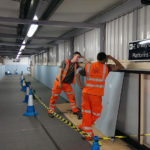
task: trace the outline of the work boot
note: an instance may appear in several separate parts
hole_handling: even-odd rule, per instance
[[[85,138],[84,136],[85,140],[89,141],[93,140],[94,135],[93,132],[91,136],[85,136]]]
[[[77,115],[78,119],[82,119],[82,115],[81,110],[76,111],[78,112],[73,112],[73,114]]]
[[[52,114],[50,110],[48,110],[48,115],[50,118],[54,118],[54,115]]]
[[[90,137],[86,136],[85,138],[87,141],[91,141],[93,138],[94,137]]]
[[[82,115],[81,111],[78,111],[77,114],[77,116],[79,120],[82,119]]]
[[[79,126],[78,124],[78,128],[81,130],[82,130],[82,126],[83,127],[81,123]]]
[[[48,113],[48,115],[50,118],[54,118],[54,115],[50,113]]]

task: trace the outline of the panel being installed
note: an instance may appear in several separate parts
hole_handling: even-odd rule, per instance
[[[124,73],[118,72],[110,72],[106,80],[105,89],[105,94],[102,99],[103,109],[101,115],[101,116],[96,122],[95,126],[99,131],[105,135],[103,136],[112,137],[116,134],[115,133],[116,125],[118,112],[120,100],[121,93],[123,81],[124,75]]]

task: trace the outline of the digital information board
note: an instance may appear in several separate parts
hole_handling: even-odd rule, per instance
[[[129,45],[129,60],[138,61],[150,61],[150,40],[147,40],[149,42],[145,42],[147,41],[145,40],[146,41],[140,41],[130,42]]]

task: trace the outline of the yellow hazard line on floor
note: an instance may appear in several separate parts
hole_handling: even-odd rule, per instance
[[[71,122],[65,119],[61,116],[57,114],[57,113],[53,111],[41,101],[40,97],[38,97],[35,93],[34,91],[33,93],[34,97],[38,100],[40,104],[48,110],[50,110],[53,115],[58,119],[73,129],[78,132],[83,136],[86,137],[84,136],[91,137],[90,135],[89,135],[85,132],[78,128]],[[121,136],[107,137],[101,137],[98,139],[104,140],[108,140],[118,138],[118,139],[122,139],[132,137],[137,137],[138,135],[130,135],[128,136]],[[150,134],[142,134],[144,135],[139,135],[141,136],[150,136]],[[101,143],[98,144],[103,145]]]
[[[40,96],[39,98],[33,90],[32,89],[33,93],[34,96],[42,106],[48,110],[51,111],[52,114],[58,119],[70,127],[74,130],[81,134],[81,135],[85,137],[87,136],[88,137],[92,137],[85,132],[78,128],[71,122],[65,119],[61,116],[59,115],[55,112],[50,109],[40,98]],[[100,140],[108,140],[117,138],[120,139],[132,137],[137,137],[138,135],[130,135],[128,136],[121,136],[107,137],[99,137]],[[141,136],[150,136],[150,134],[142,134],[144,135],[139,135]],[[99,140],[99,145],[103,145],[102,144]]]
[[[58,119],[70,127],[74,130],[78,132],[83,136],[86,137],[84,136],[88,137],[92,137],[89,135],[85,132],[78,128],[71,122],[65,119],[61,116],[57,114],[57,113],[53,111],[44,103],[43,102],[40,98],[40,97],[37,96],[33,90],[33,94],[34,96],[42,106],[48,110],[50,110],[52,114],[53,115]]]

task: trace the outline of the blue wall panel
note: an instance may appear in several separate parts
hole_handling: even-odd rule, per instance
[[[139,117],[139,76],[138,74],[126,73],[125,75],[123,87],[120,104],[119,112],[118,116],[117,129],[128,135],[138,135],[138,131],[139,125],[138,127]],[[138,137],[133,137],[133,139],[138,140]]]
[[[15,74],[15,70],[16,71],[20,74],[22,70],[24,74],[28,74],[31,72],[28,71],[29,65],[5,65],[5,70],[6,72],[9,71],[13,74]]]
[[[5,66],[4,65],[0,65],[0,80],[2,80],[5,75]]]
[[[124,73],[118,72],[110,72],[108,76],[107,77],[105,85],[105,94],[102,98],[102,102],[103,108],[101,113],[101,117],[97,120],[95,125],[97,129],[101,131],[105,136],[109,137],[113,137],[115,134],[117,119],[119,107],[121,95],[123,81],[124,75]]]
[[[52,89],[54,81],[55,80],[58,73],[58,71],[59,67],[57,66],[42,66],[36,65],[38,66],[34,66],[34,78],[38,80],[51,89]],[[74,90],[77,104],[78,108],[79,107],[81,103],[81,91],[78,86],[77,83],[76,85],[72,85],[72,86]],[[61,94],[62,98],[63,96],[66,100],[67,98],[67,97],[63,91]]]

